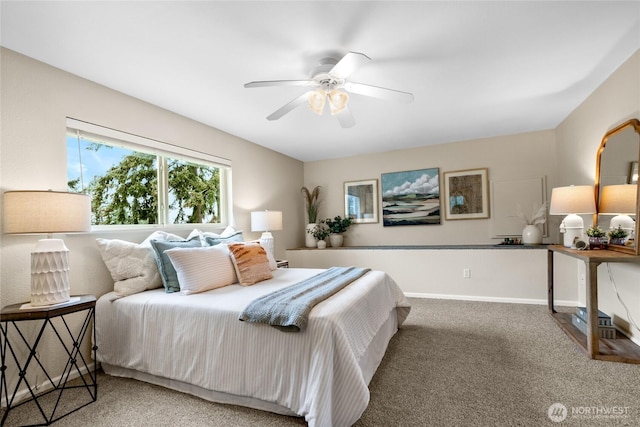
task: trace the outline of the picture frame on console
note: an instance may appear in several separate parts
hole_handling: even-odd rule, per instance
[[[443,172],[445,216],[445,220],[482,219],[489,218],[488,168],[479,168],[477,169],[463,170]]]
[[[353,223],[379,223],[379,218],[378,213],[379,209],[378,204],[378,179],[370,179],[366,180],[344,182],[344,197],[345,217],[351,219]]]

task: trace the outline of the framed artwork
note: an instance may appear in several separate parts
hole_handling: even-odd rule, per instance
[[[638,163],[639,162],[635,161],[630,163],[632,164],[631,165],[628,180],[628,184],[637,184],[638,182],[638,174],[639,168]]]
[[[489,197],[488,193],[487,168],[482,168],[478,169],[443,172],[445,208],[445,219],[449,220],[468,219],[476,219],[489,218]]]
[[[345,217],[352,219],[354,223],[378,223],[378,179],[369,179],[371,180],[353,181],[344,183],[344,195]]]
[[[381,181],[383,226],[426,225],[440,224],[440,205],[439,168],[424,169],[382,174]]]

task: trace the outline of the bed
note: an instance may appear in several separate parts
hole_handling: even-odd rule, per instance
[[[96,336],[99,360],[106,374],[133,378],[189,393],[211,401],[241,405],[287,415],[303,416],[310,426],[350,426],[361,417],[369,402],[368,385],[384,355],[389,341],[409,313],[410,306],[396,283],[384,272],[370,271],[331,297],[315,306],[310,314],[307,328],[302,332],[284,332],[268,325],[242,322],[238,318],[244,307],[256,298],[318,274],[323,270],[286,268],[273,271],[273,278],[248,287],[236,284],[192,295],[167,294],[163,289],[154,289],[123,297],[111,292],[99,298],[96,308]]]

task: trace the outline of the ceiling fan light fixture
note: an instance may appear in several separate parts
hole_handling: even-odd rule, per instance
[[[349,98],[348,94],[339,90],[335,89],[330,92],[328,96],[331,113],[333,115],[340,113],[346,106]]]
[[[318,115],[322,115],[325,103],[326,97],[326,91],[321,89],[317,89],[319,90],[314,91],[309,94],[309,100],[308,98],[309,108]]]

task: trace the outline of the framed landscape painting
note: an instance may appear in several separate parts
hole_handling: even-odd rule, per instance
[[[440,224],[440,205],[439,172],[438,168],[423,169],[381,174],[383,226],[420,225],[427,225]]]
[[[378,183],[377,179],[370,179],[361,181],[345,182],[344,186],[345,208],[345,217],[351,218],[354,223],[378,223]]]
[[[489,202],[488,197],[487,168],[479,168],[481,169],[455,171],[443,173],[445,206],[445,219],[449,220],[464,219],[476,219],[489,218]]]

